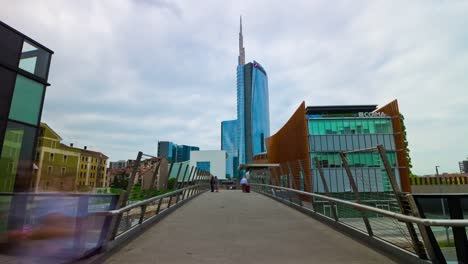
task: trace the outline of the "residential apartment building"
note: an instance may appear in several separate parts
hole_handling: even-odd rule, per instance
[[[109,181],[106,175],[107,156],[99,152],[87,150],[87,146],[82,149],[76,148],[71,144],[68,146],[61,143],[62,139],[56,132],[45,123],[41,123],[39,132],[35,163],[37,167],[35,174],[35,191],[88,191],[94,188],[104,188],[109,186]]]

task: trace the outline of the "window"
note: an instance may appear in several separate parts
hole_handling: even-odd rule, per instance
[[[61,176],[65,176],[66,170],[65,166],[64,168],[63,166],[61,169]]]
[[[49,156],[49,161],[54,161],[54,153],[50,153]]]
[[[37,125],[39,117],[41,104],[44,91],[44,86],[34,81],[20,75],[17,75],[13,97],[10,110],[9,118],[15,120],[21,121],[33,125]]]
[[[0,158],[0,192],[12,192],[15,182],[16,177],[29,177],[28,175],[24,175],[29,170],[31,163],[34,158],[34,152],[32,151],[34,146],[34,139],[36,132],[35,128],[12,122],[8,122],[4,135],[2,152]]]
[[[35,159],[37,162],[40,158],[40,152],[36,152],[36,156]]]
[[[200,161],[202,162],[197,162],[196,165],[197,168],[203,171],[210,172],[210,162],[208,161]]]
[[[46,51],[35,46],[24,40],[22,49],[21,58],[19,64],[19,68],[20,68],[37,76],[44,79],[47,77],[47,71],[49,66],[50,54]]]
[[[53,167],[52,166],[48,166],[47,173],[49,175],[51,175],[53,171]]]
[[[68,158],[68,156],[67,155],[63,155],[63,161],[66,162],[67,162]]]

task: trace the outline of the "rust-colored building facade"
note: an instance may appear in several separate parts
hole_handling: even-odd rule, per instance
[[[273,182],[279,183],[281,175],[287,175],[287,186],[307,191],[311,191],[311,171],[309,159],[309,146],[307,126],[305,102],[302,102],[295,112],[282,128],[274,135],[266,139],[267,153],[267,158],[269,163],[275,163],[280,164],[280,169],[272,169]]]
[[[317,169],[312,159],[316,157],[321,161],[331,192],[346,192],[350,191],[349,181],[345,175],[338,152],[351,151],[370,148],[382,145],[386,148],[389,160],[393,167],[402,191],[411,192],[408,163],[408,154],[405,150],[405,142],[403,130],[403,125],[398,107],[398,102],[396,100],[378,109],[376,105],[326,106],[306,107],[303,101],[298,108],[282,128],[274,135],[266,139],[267,155],[268,162],[280,164],[280,168],[271,170],[273,183],[307,191],[324,192],[322,181],[319,178]],[[391,191],[387,176],[382,168],[382,164],[377,153],[365,151],[361,153],[353,153],[348,156],[349,163],[356,175],[363,178],[361,192],[380,192]]]
[[[411,192],[410,176],[409,167],[408,157],[409,153],[406,152],[405,139],[404,137],[403,124],[400,113],[397,100],[395,100],[375,111],[384,113],[392,118],[392,123],[394,134],[394,139],[397,150],[396,152],[399,168],[398,168],[402,190],[405,192]]]

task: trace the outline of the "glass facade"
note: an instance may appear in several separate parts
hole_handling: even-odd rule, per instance
[[[172,143],[174,142],[164,141],[159,141],[158,144],[158,157],[162,157],[166,158],[169,162],[182,162],[190,160],[190,151],[195,151],[200,150],[200,148],[195,146],[179,145]]]
[[[221,150],[225,150],[227,154],[226,165],[226,176],[233,177],[237,177],[238,175],[237,171],[238,165],[238,148],[236,140],[237,134],[237,120],[231,120],[229,121],[223,121],[221,124]]]
[[[245,116],[244,81],[244,65],[238,65],[237,70],[237,118],[238,122],[237,127],[237,138],[236,142],[238,143],[238,150],[239,148],[238,155],[239,161],[241,164],[245,163]]]
[[[252,156],[261,153],[266,152],[265,139],[270,136],[270,130],[269,123],[270,125],[269,114],[269,104],[268,81],[267,76],[261,65],[254,61],[253,67],[252,82],[252,134]]]
[[[45,79],[47,75],[49,66],[50,57],[50,53],[32,44],[27,41],[25,41],[22,48],[21,57],[19,64],[19,68],[24,70],[37,76]]]
[[[270,136],[269,119],[269,104],[268,81],[267,74],[261,65],[255,61],[242,66],[238,66],[237,77],[237,96],[238,130],[239,160],[240,164],[251,163],[255,154],[262,153],[266,151],[265,139]]]
[[[200,161],[202,162],[197,162],[196,165],[197,168],[202,171],[209,172],[210,172],[211,163],[208,161]]]
[[[320,179],[315,157],[321,162],[323,168],[323,172],[331,192],[349,192],[351,189],[345,170],[342,166],[342,162],[339,152],[371,148],[381,144],[384,146],[387,152],[387,157],[394,170],[398,184],[399,182],[398,165],[392,125],[390,118],[364,118],[340,117],[325,118],[319,116],[308,119],[309,143],[310,150],[309,150],[312,169],[312,175],[316,175],[313,179],[314,192],[324,192],[323,182]],[[377,152],[356,152],[347,154],[348,162],[358,187],[361,192],[380,192],[391,191],[391,187],[380,157]]]
[[[37,126],[38,124],[42,101],[42,96],[44,92],[44,86],[39,83],[25,77],[18,75],[16,81],[15,88],[11,105],[9,116],[10,119],[19,121],[27,123],[33,125]]]
[[[44,98],[51,56],[53,52],[28,38],[0,21],[0,68],[0,192],[30,191],[32,186],[33,162],[33,156],[41,115],[43,98]]]
[[[389,119],[378,118],[374,119],[364,119],[350,118],[348,119],[309,119],[308,125],[309,127],[309,131],[311,135],[322,135],[345,134],[392,134],[392,127],[391,120]]]

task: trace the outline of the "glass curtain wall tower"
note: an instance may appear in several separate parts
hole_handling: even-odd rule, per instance
[[[227,167],[234,161],[228,159],[237,158],[239,164],[251,163],[255,154],[266,152],[265,139],[270,136],[269,121],[269,106],[268,79],[266,71],[258,62],[255,61],[245,64],[245,49],[243,45],[242,18],[240,22],[239,43],[239,51],[237,71],[237,125],[236,138],[235,142],[238,155],[236,156],[228,157]],[[226,138],[222,130],[222,139]]]

